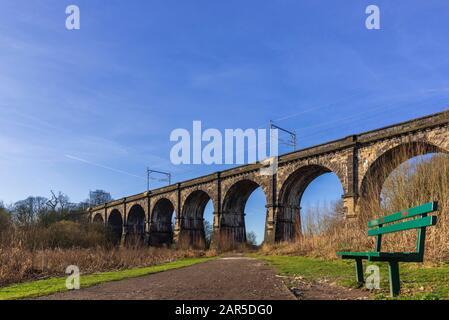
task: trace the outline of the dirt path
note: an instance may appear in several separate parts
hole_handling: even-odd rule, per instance
[[[294,300],[321,300],[364,299],[368,298],[368,293],[361,290],[343,288],[331,284],[320,282],[309,283],[301,279],[279,276],[263,261],[241,256],[230,256],[180,269],[173,270],[132,279],[106,283],[81,290],[55,294],[39,299],[62,300],[157,300],[161,299],[178,300]]]
[[[366,300],[371,298],[368,290],[343,287],[325,280],[313,281],[307,281],[300,277],[282,277],[284,282],[294,294],[298,300]]]
[[[236,300],[294,300],[295,297],[269,267],[263,262],[254,259],[243,257],[225,257],[189,267],[159,273],[137,278],[107,283],[76,291],[55,294],[41,299],[103,299],[107,300],[122,299],[128,300],[155,299],[188,300],[219,300],[223,299]]]

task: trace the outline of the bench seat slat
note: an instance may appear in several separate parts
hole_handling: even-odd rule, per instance
[[[343,259],[359,259],[373,261],[389,261],[393,260],[400,261],[413,261],[418,262],[422,261],[422,257],[415,252],[337,252],[337,256],[339,256]]]
[[[438,202],[430,202],[425,204],[412,208],[405,210],[380,218],[372,220],[368,222],[368,227],[371,228],[384,224],[394,222],[399,220],[406,219],[419,215],[430,213],[436,211],[438,206]]]
[[[417,219],[390,225],[369,230],[368,231],[368,236],[374,236],[401,231],[412,229],[416,229],[422,227],[431,226],[436,224],[436,216],[429,216]]]
[[[342,251],[344,252],[337,252],[337,255],[340,256],[366,256],[378,256],[376,257],[383,256],[390,256],[407,255],[416,254],[416,252],[377,252],[373,251],[369,252],[352,252],[350,251],[346,252]]]

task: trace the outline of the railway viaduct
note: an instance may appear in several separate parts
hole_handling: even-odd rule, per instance
[[[369,185],[380,195],[382,185],[395,166],[408,159],[422,154],[438,152],[449,153],[449,110],[383,128],[351,136],[279,156],[277,173],[273,175],[260,175],[259,170],[264,166],[260,163],[250,164],[219,172],[124,198],[93,208],[89,208],[89,218],[91,222],[103,223],[111,228],[117,242],[131,235],[145,236],[150,245],[159,246],[182,242],[194,247],[204,247],[205,234],[203,214],[207,203],[212,200],[214,212],[212,243],[219,243],[218,239],[240,242],[246,241],[245,222],[245,205],[251,193],[260,186],[266,196],[265,233],[265,243],[271,243],[293,239],[300,220],[300,200],[304,191],[313,180],[324,173],[333,172],[338,176],[344,190],[343,199],[346,219],[356,217]],[[171,219],[175,219],[174,228]]]

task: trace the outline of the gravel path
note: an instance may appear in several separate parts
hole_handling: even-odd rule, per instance
[[[146,300],[159,299],[182,300],[220,300],[224,299],[235,300],[296,300],[294,296],[272,269],[263,262],[252,258],[238,256],[236,257],[226,257],[180,269],[163,272],[142,277],[107,283],[80,290],[55,294],[39,299],[63,300],[67,299],[74,300]]]

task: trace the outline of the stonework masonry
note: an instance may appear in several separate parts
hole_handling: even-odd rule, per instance
[[[111,226],[119,240],[125,241],[130,234],[143,233],[149,244],[157,246],[175,244],[181,241],[195,247],[204,247],[205,234],[203,214],[208,201],[212,201],[214,213],[212,242],[216,244],[220,241],[229,241],[242,242],[246,241],[245,219],[245,204],[252,192],[260,186],[266,197],[265,230],[265,243],[293,240],[300,221],[300,200],[304,191],[313,180],[324,173],[334,172],[340,180],[344,191],[343,198],[346,218],[356,217],[367,183],[378,184],[380,190],[383,182],[378,173],[393,155],[401,153],[404,161],[418,155],[433,152],[449,153],[449,111],[447,111],[367,132],[282,155],[279,160],[277,173],[272,176],[260,175],[259,171],[262,165],[258,163],[241,166],[121,199],[88,210],[90,221]],[[171,223],[173,214],[175,223]]]

